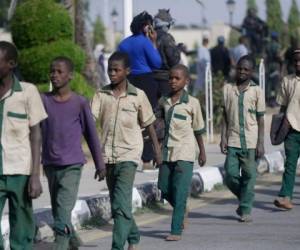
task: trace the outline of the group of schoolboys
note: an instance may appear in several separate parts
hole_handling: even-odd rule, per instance
[[[100,181],[106,177],[110,197],[112,216],[114,220],[112,245],[112,249],[123,249],[127,240],[129,250],[135,249],[140,240],[140,235],[132,213],[132,189],[136,170],[141,158],[143,140],[141,130],[145,128],[152,139],[156,163],[159,168],[158,186],[162,193],[162,197],[168,201],[173,208],[171,232],[166,238],[167,241],[176,241],[181,239],[186,214],[186,203],[189,192],[195,157],[195,138],[200,150],[198,160],[200,167],[206,163],[206,156],[202,136],[204,125],[199,101],[183,89],[190,80],[188,69],[182,65],[176,65],[170,71],[170,94],[161,98],[159,102],[160,117],[165,121],[165,133],[162,145],[158,142],[153,124],[156,118],[145,93],[128,82],[127,76],[130,72],[130,63],[126,53],[116,52],[111,55],[108,64],[108,72],[111,82],[96,93],[91,102],[91,109],[87,100],[71,91],[69,82],[72,78],[73,64],[71,60],[65,57],[56,57],[50,65],[50,78],[54,91],[40,95],[34,85],[19,81],[13,74],[17,61],[17,50],[11,43],[0,41],[0,209],[1,215],[7,198],[9,203],[10,241],[10,249],[32,249],[34,234],[32,199],[37,198],[42,192],[39,169],[40,161],[40,149],[42,145],[42,162],[48,181],[54,222],[53,227],[55,234],[54,249],[78,249],[79,244],[71,222],[71,212],[75,204],[83,165],[85,161],[81,146],[82,134],[87,142],[95,164],[95,178]],[[230,190],[238,197],[239,205],[236,211],[241,222],[251,222],[251,212],[254,196],[254,188],[256,177],[256,158],[264,155],[264,121],[263,117],[265,109],[264,97],[261,90],[251,79],[254,64],[249,56],[244,56],[238,61],[236,83],[224,85],[224,115],[220,147],[222,152],[227,154],[225,165],[225,181]],[[300,151],[300,118],[298,113],[300,96],[300,51],[296,50],[295,55],[296,75],[285,77],[278,100],[291,127],[285,142],[286,159],[282,188],[274,204],[280,208],[292,209],[291,200],[294,186],[296,166]],[[95,119],[100,123],[102,147],[101,149],[95,124]],[[0,249],[4,249],[1,236]]]

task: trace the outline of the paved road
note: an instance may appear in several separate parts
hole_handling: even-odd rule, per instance
[[[168,217],[154,223],[151,223],[140,227],[142,237],[139,249],[144,250],[170,249],[175,250],[247,250],[300,250],[300,186],[299,188],[300,177],[297,177],[297,181],[294,202],[295,206],[292,211],[282,211],[274,207],[272,202],[278,191],[280,182],[280,176],[272,176],[271,180],[268,178],[256,188],[256,200],[253,212],[254,222],[247,224],[237,222],[237,218],[234,212],[237,205],[236,200],[230,195],[228,191],[214,192],[214,197],[206,196],[197,202],[208,201],[208,204],[192,210],[190,214],[190,224],[188,228],[184,233],[182,240],[176,243],[172,242],[165,242],[164,237],[169,233],[170,218]],[[111,239],[110,235],[101,239],[87,242],[85,247],[79,248],[83,250],[106,249],[110,249]],[[109,234],[109,229],[94,232],[94,237]],[[224,199],[213,200],[218,196],[225,197]],[[215,202],[211,204],[210,200]],[[157,218],[151,216],[154,220]],[[88,237],[83,238],[88,240]]]

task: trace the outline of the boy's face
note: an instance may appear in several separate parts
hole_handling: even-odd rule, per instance
[[[108,62],[108,73],[111,83],[115,85],[119,84],[126,80],[127,76],[128,75],[130,71],[128,67],[127,69],[124,65],[123,61],[119,60],[113,60]]]
[[[0,49],[0,79],[4,79],[7,75],[8,76],[15,66],[16,65],[14,61],[12,60],[7,60],[6,57],[6,52]]]
[[[295,69],[298,74],[300,73],[300,53],[296,53],[294,56],[294,65]]]
[[[250,61],[246,60],[241,60],[237,65],[237,69],[236,67],[237,73],[236,78],[238,82],[244,82],[250,79],[251,79],[252,73],[252,65]]]
[[[169,80],[169,84],[172,92],[177,92],[184,88],[186,84],[190,83],[189,82],[189,79],[183,71],[184,70],[176,69],[175,69],[170,71]]]
[[[50,79],[53,85],[53,87],[57,89],[62,88],[66,86],[72,78],[72,71],[71,73],[66,63],[58,61],[54,62],[51,64],[50,69]]]

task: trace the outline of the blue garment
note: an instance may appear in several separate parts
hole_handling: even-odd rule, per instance
[[[151,73],[155,69],[160,69],[162,61],[159,53],[157,49],[153,45],[151,41],[146,36],[142,34],[133,35],[124,39],[118,46],[118,50],[122,52],[126,52],[129,56],[131,65],[131,75],[138,75],[147,73]]]

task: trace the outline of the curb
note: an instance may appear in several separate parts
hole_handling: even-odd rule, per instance
[[[111,219],[111,210],[108,190],[97,195],[85,197],[81,197],[77,200],[74,208],[72,212],[72,220],[75,230],[80,229],[84,222],[94,217],[107,221]],[[196,197],[202,193],[211,191],[217,184],[223,184],[224,176],[224,169],[223,164],[218,164],[220,165],[202,167],[194,170],[191,185],[191,196]],[[161,201],[160,192],[157,186],[157,180],[153,180],[137,185],[133,188],[132,207],[134,213],[137,209],[148,205],[155,201]],[[53,235],[50,225],[54,224],[50,207],[34,210],[34,216],[37,228],[35,241],[40,241]],[[258,161],[257,170],[259,174],[279,172],[283,171],[284,155],[282,151],[276,151],[265,155],[264,158]],[[1,223],[5,249],[9,249],[9,227],[8,216],[3,216]],[[298,160],[298,167],[300,163],[300,159]]]

